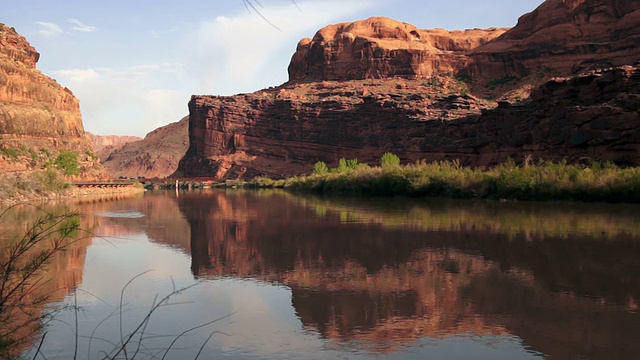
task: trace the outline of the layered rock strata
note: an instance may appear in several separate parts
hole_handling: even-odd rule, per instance
[[[537,72],[566,75],[615,66],[632,64],[640,59],[640,0],[547,0],[532,12],[521,16],[516,26],[492,41],[475,48],[469,55],[472,60],[468,71],[471,76],[492,79],[509,78],[521,78]]]
[[[288,69],[291,82],[331,80],[345,80],[398,77],[409,78],[429,78],[439,74],[456,72],[467,65],[469,59],[467,55],[469,51],[503,34],[507,29],[494,28],[485,30],[477,29],[461,31],[448,31],[443,29],[423,30],[409,24],[382,17],[374,17],[350,23],[342,23],[325,27],[317,32],[313,38],[305,38],[299,42]]]
[[[53,79],[44,75],[35,68],[39,55],[23,36],[19,35],[15,30],[4,25],[0,25],[0,148],[4,149],[0,154],[0,168],[4,171],[25,171],[34,170],[52,155],[61,150],[70,150],[79,154],[81,169],[80,177],[86,179],[95,179],[109,177],[96,159],[91,156],[92,150],[91,144],[84,136],[84,130],[78,101],[69,89],[62,87]]]
[[[515,28],[463,31],[423,30],[382,17],[324,27],[313,38],[300,41],[289,67],[290,81],[280,87],[231,97],[193,96],[190,102],[189,149],[174,175],[234,179],[263,175],[282,177],[310,171],[313,163],[323,161],[334,166],[340,158],[356,158],[361,162],[376,163],[384,152],[394,152],[404,161],[459,160],[463,165],[478,166],[494,165],[510,157],[520,160],[527,157],[575,162],[612,161],[622,165],[640,165],[639,142],[636,126],[640,118],[638,98],[640,47],[640,0],[547,0],[536,10],[522,17]],[[512,99],[495,103],[487,99]]]
[[[181,159],[187,151],[189,140],[188,135],[189,117],[187,116],[178,121],[164,126],[154,130],[146,135],[144,139],[128,142],[112,148],[106,148],[98,153],[105,168],[112,174],[117,177],[135,178],[139,177],[150,178],[164,178],[175,172]]]
[[[499,103],[496,108],[490,108],[491,104],[469,95],[429,95],[423,86],[410,81],[397,81],[400,89],[388,88],[389,82],[324,83],[323,88],[332,95],[311,98],[318,93],[309,84],[233,97],[193,96],[189,104],[191,116],[189,150],[181,162],[176,175],[224,179],[247,178],[260,175],[279,177],[309,171],[315,161],[324,161],[334,166],[341,157],[356,158],[361,162],[376,163],[384,152],[394,152],[405,162],[419,160],[459,160],[463,165],[478,166],[494,165],[511,157],[519,160],[528,157],[575,162],[601,160],[627,165],[640,165],[640,134],[637,129],[640,118],[640,69],[636,66],[628,66],[576,77],[551,80],[533,92],[530,100],[519,104]]]

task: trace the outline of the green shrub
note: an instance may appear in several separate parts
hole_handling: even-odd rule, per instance
[[[20,156],[21,152],[22,151],[18,148],[12,147],[2,147],[1,149],[0,147],[0,152],[12,159],[16,159]]]
[[[313,172],[316,174],[324,174],[328,172],[328,168],[325,162],[319,161],[315,163],[314,166]]]
[[[66,150],[62,150],[55,160],[54,163],[58,169],[61,169],[65,175],[79,175],[80,172],[79,167],[78,158],[78,154],[72,151]]]
[[[381,157],[381,161],[380,163],[382,168],[389,168],[396,167],[400,165],[400,161],[399,157],[392,153],[387,152]]]

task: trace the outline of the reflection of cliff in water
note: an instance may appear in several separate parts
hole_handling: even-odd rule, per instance
[[[378,203],[358,202],[344,204],[274,192],[212,192],[202,196],[181,196],[179,206],[191,227],[192,271],[199,277],[235,276],[257,278],[286,284],[292,288],[294,306],[304,325],[326,337],[342,341],[360,340],[383,352],[393,342],[408,342],[423,337],[438,337],[461,333],[486,334],[514,333],[535,349],[550,355],[588,354],[604,359],[603,352],[583,350],[591,337],[599,337],[591,343],[597,349],[626,349],[625,355],[640,354],[639,346],[634,339],[640,335],[640,320],[635,312],[640,294],[640,265],[637,261],[640,245],[636,233],[636,212],[627,211],[613,219],[610,212],[598,213],[596,209],[579,205],[573,213],[569,205],[561,205],[558,213],[529,205],[473,204],[473,214],[467,210],[470,203],[437,204],[413,203],[405,220],[398,208],[386,208]],[[607,225],[600,231],[578,232],[574,224],[584,222]],[[491,225],[492,219],[499,223],[505,219],[523,219],[523,223]],[[538,232],[532,225],[537,223],[542,227]],[[543,228],[547,221],[553,231]]]
[[[87,197],[78,199],[75,205],[83,214],[85,218],[89,219],[96,224],[93,228],[94,235],[100,237],[125,237],[129,235],[145,233],[150,238],[160,243],[188,252],[190,251],[190,226],[180,214],[178,207],[177,199],[173,196],[168,196],[163,192],[151,192],[145,195],[139,194],[127,194],[114,197]]]
[[[92,241],[91,237],[79,231],[76,236],[69,238],[64,251],[55,252],[46,264],[28,283],[28,292],[24,293],[14,294],[9,298],[18,297],[23,308],[4,308],[2,316],[10,316],[11,323],[6,324],[0,323],[0,334],[10,330],[14,339],[30,339],[38,328],[46,305],[40,300],[46,297],[46,302],[55,303],[60,301],[82,283],[86,251]],[[57,215],[68,213],[73,210],[63,204],[55,204],[47,206],[39,205],[21,204],[5,209],[0,209],[2,216],[0,220],[0,263],[7,265],[5,248],[22,237],[37,219],[43,218],[46,212]],[[40,251],[44,251],[49,244],[49,240],[44,240],[21,257],[22,260],[30,259]],[[86,229],[92,227],[91,223],[81,219],[80,229]],[[30,344],[24,343],[25,348]],[[3,276],[7,273],[2,270]],[[19,351],[23,349],[13,349]]]

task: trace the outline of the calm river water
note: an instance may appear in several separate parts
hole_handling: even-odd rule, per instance
[[[48,326],[42,350],[47,359],[72,359],[77,348],[79,359],[104,357],[140,325],[153,306],[175,289],[189,287],[152,312],[150,322],[136,331],[127,350],[128,358],[194,359],[202,348],[199,359],[427,359],[640,359],[640,206],[625,205],[544,203],[509,203],[381,198],[377,199],[322,198],[275,191],[210,191],[200,192],[152,192],[137,196],[50,205],[55,208],[78,209],[83,215],[82,226],[93,233],[56,258],[48,274],[55,307],[76,302],[80,310],[62,309]],[[29,218],[34,209],[13,209],[15,219]]]

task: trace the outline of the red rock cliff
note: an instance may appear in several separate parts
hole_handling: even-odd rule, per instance
[[[108,176],[98,161],[89,155],[92,151],[91,145],[84,135],[84,130],[78,101],[69,89],[61,87],[55,80],[44,75],[34,67],[40,56],[22,35],[17,34],[13,29],[0,24],[0,148],[4,149],[0,156],[0,168],[3,172],[36,170],[53,155],[62,150],[70,150],[79,154],[81,177],[87,179],[103,178]]]
[[[594,69],[630,64],[640,60],[640,0],[547,0],[532,12],[521,16],[516,26],[492,41],[473,50],[469,56],[473,59],[470,69],[470,74],[477,77],[492,78],[511,77],[522,78],[538,70],[563,75],[574,74]]]
[[[443,29],[421,30],[412,25],[381,17],[373,17],[365,20],[328,26],[318,31],[312,39],[306,38],[300,41],[292,58],[289,68],[290,82],[328,80],[345,80],[398,77],[409,78],[429,78],[435,75],[456,72],[465,66],[468,61],[467,52],[504,33],[506,29],[448,31]]]
[[[204,176],[222,179],[247,178],[259,175],[280,177],[308,171],[317,160],[335,165],[340,157],[357,158],[360,162],[377,163],[384,152],[395,152],[403,161],[458,159],[462,164],[474,166],[493,165],[510,157],[521,159],[527,156],[552,160],[584,161],[605,160],[627,165],[640,165],[640,135],[636,129],[640,118],[640,74],[635,63],[640,57],[640,20],[640,0],[548,0],[533,12],[522,17],[516,27],[507,31],[495,29],[452,32],[441,30],[420,30],[410,25],[382,18],[328,26],[309,39],[301,41],[289,67],[290,81],[281,87],[233,97],[193,96],[190,102],[190,147],[178,168],[176,176]],[[491,83],[502,84],[507,79],[527,76],[536,70],[539,77],[528,85],[531,98],[519,104],[497,103],[481,99]],[[562,79],[549,77],[565,73],[571,76]],[[593,67],[598,69],[581,75],[576,73]]]

